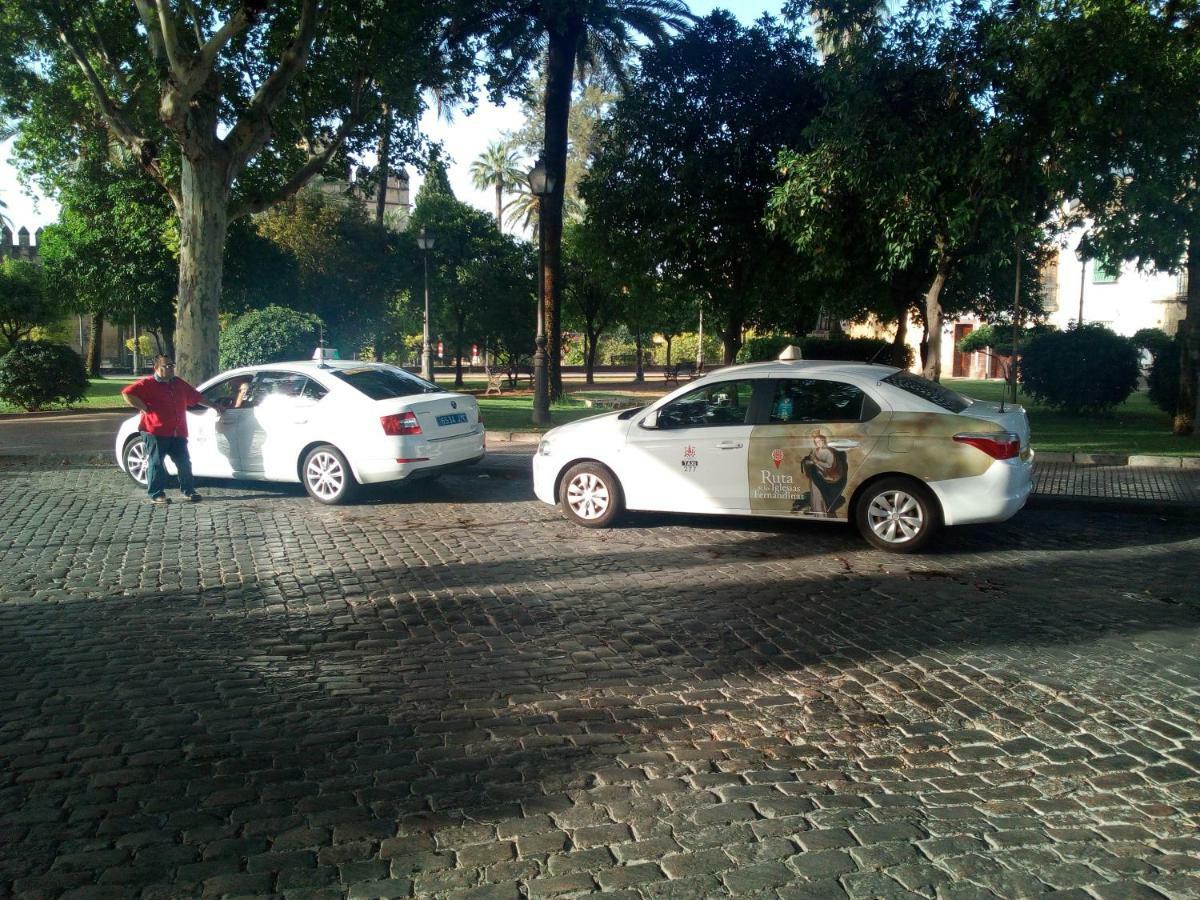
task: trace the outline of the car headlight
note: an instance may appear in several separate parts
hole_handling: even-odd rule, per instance
[[[551,449],[550,442],[544,439],[539,442],[537,450],[537,454],[541,456],[549,456],[551,453]]]

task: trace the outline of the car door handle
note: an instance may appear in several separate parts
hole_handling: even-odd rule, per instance
[[[724,441],[715,445],[717,449],[727,450],[732,449],[739,449],[743,447],[743,442]]]

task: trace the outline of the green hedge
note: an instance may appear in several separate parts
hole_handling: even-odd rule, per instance
[[[1101,325],[1085,325],[1062,332],[1052,332],[1038,335],[1029,342],[1019,363],[1019,377],[1025,392],[1043,404],[1070,413],[1096,413],[1108,410],[1124,402],[1136,388],[1139,376],[1139,351],[1132,341]]]
[[[65,345],[43,341],[23,341],[17,343],[0,358],[0,400],[32,412],[52,404],[70,404],[84,400],[89,384],[83,361],[75,351]]]

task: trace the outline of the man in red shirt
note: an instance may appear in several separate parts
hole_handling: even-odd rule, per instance
[[[173,359],[164,355],[157,355],[154,362],[154,373],[127,386],[122,392],[127,403],[142,412],[139,426],[148,456],[147,489],[151,500],[157,504],[170,503],[165,491],[167,475],[163,459],[169,456],[177,467],[180,491],[190,502],[198,502],[202,497],[195,491],[187,439],[187,407],[198,405],[212,409],[219,409],[189,384],[176,376]]]

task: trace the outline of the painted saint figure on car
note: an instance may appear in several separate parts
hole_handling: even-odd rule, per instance
[[[800,461],[801,468],[809,480],[808,509],[811,513],[828,517],[834,516],[845,501],[843,493],[846,486],[848,472],[846,452],[842,450],[830,448],[829,437],[821,428],[815,428],[810,433],[814,448]],[[802,509],[801,501],[794,506],[795,510]]]

